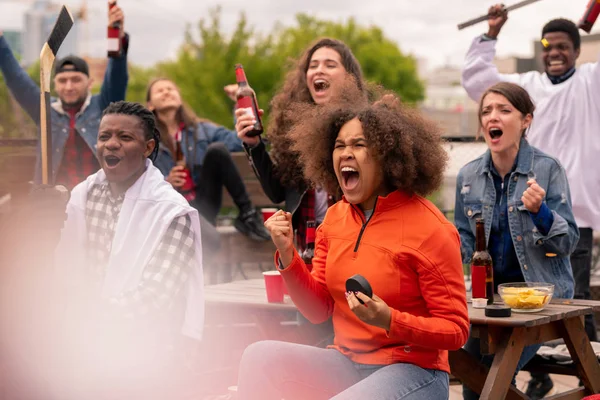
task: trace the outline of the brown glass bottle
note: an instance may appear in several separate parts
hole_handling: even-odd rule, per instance
[[[315,242],[316,225],[316,221],[310,220],[306,222],[306,245],[305,249],[302,254],[302,258],[306,265],[310,272],[312,269],[312,260],[314,256]]]
[[[175,139],[175,157],[176,165],[185,167],[182,172],[186,173],[185,174],[185,181],[183,185],[178,190],[184,197],[189,202],[193,201],[196,197],[195,186],[190,172],[187,166],[181,143],[181,139],[184,127],[183,125],[180,131],[176,134]]]
[[[589,34],[600,13],[600,2],[596,0],[590,0],[586,8],[584,15],[578,23],[578,27]]]
[[[487,298],[487,304],[493,304],[494,293],[493,270],[492,258],[487,250],[485,234],[484,220],[480,218],[476,220],[476,247],[472,257],[471,265],[472,287],[472,298]]]
[[[107,38],[108,39],[107,46],[107,56],[113,58],[117,58],[121,56],[122,49],[121,48],[121,31],[122,27],[120,22],[116,22],[109,26],[108,25]],[[110,11],[117,4],[116,0],[112,1],[108,1],[108,5]]]
[[[250,86],[248,82],[242,64],[236,64],[235,69],[236,75],[236,79],[238,86],[238,90],[236,95],[237,101],[236,108],[243,108],[252,113],[255,118],[256,122],[254,125],[252,130],[246,134],[249,137],[254,137],[260,135],[264,131],[261,118],[259,114],[259,109],[254,90]]]

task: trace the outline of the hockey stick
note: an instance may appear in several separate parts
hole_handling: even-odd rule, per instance
[[[66,6],[63,6],[55,24],[47,41],[42,48],[40,55],[40,124],[42,179],[42,184],[47,185],[51,185],[52,173],[51,127],[50,114],[50,86],[52,69],[58,50],[72,27],[74,22],[73,18]]]
[[[458,24],[458,30],[461,30],[465,28],[481,22],[486,21],[492,16],[487,14],[470,20],[460,24]],[[506,11],[511,11],[525,6],[534,3],[540,0],[525,0],[518,3],[512,5],[503,9]]]

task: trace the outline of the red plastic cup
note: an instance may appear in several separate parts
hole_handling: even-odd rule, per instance
[[[284,282],[282,277],[279,271],[267,271],[263,273],[265,284],[267,299],[269,303],[282,303],[284,296]]]
[[[261,209],[263,217],[263,221],[265,222],[274,214],[279,210],[276,208],[264,208],[262,209]]]

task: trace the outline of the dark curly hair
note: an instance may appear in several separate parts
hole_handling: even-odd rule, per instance
[[[561,18],[557,18],[559,19],[554,19],[545,24],[542,30],[542,39],[546,33],[557,32],[562,32],[567,34],[570,38],[574,46],[575,51],[576,50],[580,49],[581,41],[579,30],[574,22],[567,19]]]
[[[317,106],[305,104],[295,104],[294,107],[299,116],[299,121],[292,129],[289,134],[293,144],[293,150],[300,154],[300,163],[304,168],[305,177],[314,183],[322,186],[332,194],[341,195],[341,190],[333,167],[333,153],[335,141],[342,126],[354,118],[359,118],[370,150],[383,169],[384,183],[389,190],[400,190],[410,194],[425,196],[436,190],[441,185],[448,156],[442,145],[441,131],[436,124],[423,117],[419,111],[401,104],[395,96],[384,96],[374,102],[363,100],[357,87],[346,82],[343,89],[343,95],[323,106]]]
[[[329,38],[322,38],[309,47],[297,62],[294,69],[287,74],[282,90],[272,99],[267,136],[271,146],[271,156],[275,165],[275,174],[285,186],[301,189],[309,185],[304,178],[301,165],[297,162],[298,154],[291,149],[291,141],[288,135],[297,118],[295,110],[290,106],[294,103],[315,105],[307,86],[306,75],[312,56],[318,49],[325,47],[335,50],[340,56],[342,64],[347,72],[354,78],[360,92],[365,94],[366,88],[361,68],[359,63],[348,46],[341,41]]]
[[[140,120],[144,129],[146,140],[155,140],[155,146],[153,152],[147,157],[151,160],[154,161],[158,153],[160,138],[160,133],[156,126],[156,121],[153,113],[141,104],[133,102],[121,101],[110,103],[108,107],[104,111],[102,115],[103,116],[111,114],[130,115],[138,117]]]

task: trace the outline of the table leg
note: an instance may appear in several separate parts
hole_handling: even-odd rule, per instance
[[[519,360],[524,347],[525,328],[514,328],[509,337],[505,335],[505,339],[498,343],[493,362],[481,393],[481,399],[504,399],[508,391]]]
[[[449,361],[452,375],[461,381],[465,385],[477,393],[481,394],[488,375],[488,368],[480,363],[464,349],[461,349],[449,352]],[[528,398],[514,386],[510,384],[506,398],[508,400],[520,400]]]
[[[585,331],[583,323],[579,317],[575,317],[561,321],[564,331],[564,339],[578,371],[579,375],[583,381],[586,388],[592,393],[600,393],[600,365],[595,355]]]

